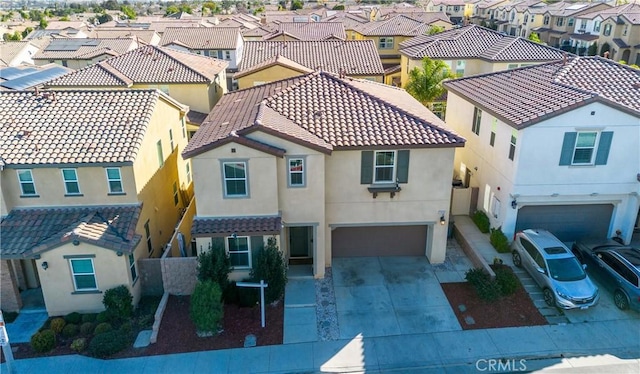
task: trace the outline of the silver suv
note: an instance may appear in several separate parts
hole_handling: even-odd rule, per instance
[[[557,306],[563,309],[586,309],[597,304],[599,297],[598,289],[585,273],[584,268],[567,247],[551,233],[545,230],[529,229],[517,233],[511,247],[514,265],[525,268],[543,290],[544,300],[550,306]]]

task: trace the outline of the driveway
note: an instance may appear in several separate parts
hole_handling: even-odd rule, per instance
[[[340,335],[340,339],[350,339],[359,335],[368,337],[452,331],[462,330],[435,274],[435,270],[425,257],[352,257],[352,258],[333,258],[333,279]]]

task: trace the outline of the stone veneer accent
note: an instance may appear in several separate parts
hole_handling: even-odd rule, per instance
[[[174,258],[169,258],[161,259],[162,275],[165,293],[176,295],[188,295],[192,294],[197,282],[197,269],[198,261],[197,257]]]

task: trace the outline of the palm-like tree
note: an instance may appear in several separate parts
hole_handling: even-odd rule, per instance
[[[442,84],[443,80],[456,77],[451,72],[448,65],[444,62],[440,60],[434,60],[424,57],[421,68],[416,67],[409,72],[409,79],[405,87],[406,91],[419,101],[426,106],[440,97],[445,93],[445,89]]]

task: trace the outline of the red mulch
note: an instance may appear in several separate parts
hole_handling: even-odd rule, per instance
[[[466,282],[448,283],[441,284],[444,292],[452,307],[461,326],[465,330],[492,328],[543,325],[548,323],[535,306],[526,291],[523,287],[519,288],[514,294],[504,297],[494,302],[488,302],[480,299],[472,285]],[[465,321],[466,316],[470,316],[475,320],[475,324],[469,326]],[[461,312],[457,307],[463,303],[466,308],[466,312]]]

